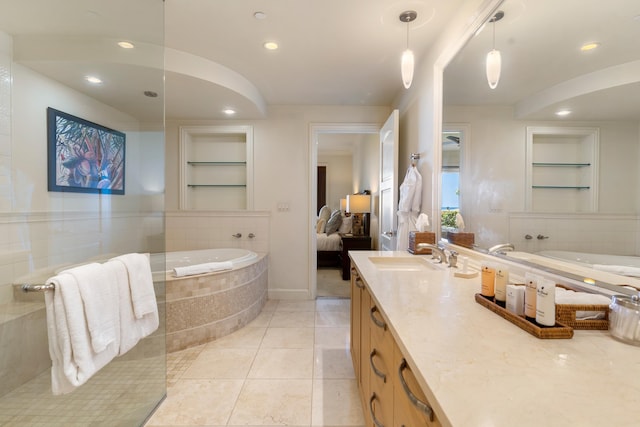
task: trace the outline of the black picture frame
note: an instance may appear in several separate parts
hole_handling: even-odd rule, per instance
[[[52,108],[48,106],[47,110],[48,168],[48,191],[55,192],[67,192],[125,195],[125,187],[126,134]]]

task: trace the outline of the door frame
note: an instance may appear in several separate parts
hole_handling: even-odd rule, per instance
[[[309,208],[308,217],[309,242],[308,249],[308,255],[309,275],[308,282],[309,286],[308,291],[311,298],[316,300],[317,292],[317,267],[315,223],[317,208],[317,177],[316,173],[318,164],[318,151],[317,147],[319,134],[378,134],[382,125],[378,123],[311,123],[309,127],[309,168],[308,191],[308,204]]]

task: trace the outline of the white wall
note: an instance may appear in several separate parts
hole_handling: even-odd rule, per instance
[[[354,156],[351,154],[324,154],[318,153],[318,166],[326,166],[326,203],[332,211],[340,209],[340,199],[345,198],[347,194],[352,194],[353,180],[353,168]]]
[[[274,106],[269,108],[267,119],[246,121],[190,121],[166,123],[166,204],[169,215],[178,210],[178,130],[180,125],[208,125],[225,124],[252,125],[254,130],[254,211],[269,213],[269,294],[270,298],[289,298],[306,299],[312,296],[309,279],[311,268],[309,264],[312,226],[309,213],[312,209],[309,191],[310,181],[316,170],[310,171],[309,128],[311,124],[330,123],[371,123],[382,124],[390,112],[389,107],[331,106]],[[249,214],[245,219],[238,213],[238,222],[253,222]],[[289,205],[289,210],[280,212],[277,208],[282,203]]]

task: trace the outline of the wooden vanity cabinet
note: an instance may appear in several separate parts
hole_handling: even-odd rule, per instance
[[[442,427],[439,422],[389,329],[386,318],[369,293],[366,283],[353,265],[351,271],[351,326],[350,347],[365,419],[365,426],[370,427],[415,427],[419,426]]]

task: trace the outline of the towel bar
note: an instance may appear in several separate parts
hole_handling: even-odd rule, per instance
[[[40,292],[50,290],[55,290],[55,285],[50,283],[51,284],[23,284],[21,288],[23,292]]]

